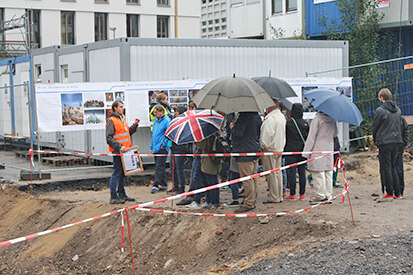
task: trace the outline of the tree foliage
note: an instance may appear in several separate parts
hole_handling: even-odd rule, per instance
[[[351,66],[375,62],[379,60],[380,54],[380,36],[379,23],[382,19],[384,15],[379,14],[376,8],[377,0],[335,0],[337,6],[340,14],[338,18],[332,18],[327,15],[325,11],[321,11],[318,22],[325,30],[323,34],[329,40],[345,40],[349,41],[349,62]],[[376,65],[363,66],[350,69],[349,73],[353,78],[353,97],[355,102],[363,114],[364,121],[362,127],[365,132],[371,132],[371,127],[372,115],[375,109],[379,104],[377,97],[378,90],[385,85],[383,76],[385,72],[382,66]]]

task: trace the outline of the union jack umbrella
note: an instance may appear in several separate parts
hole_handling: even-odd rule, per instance
[[[210,136],[215,133],[219,130],[224,119],[224,117],[214,111],[210,110],[189,110],[178,116],[171,121],[167,130],[165,134],[167,138],[171,140],[178,145],[196,142],[198,142]]]

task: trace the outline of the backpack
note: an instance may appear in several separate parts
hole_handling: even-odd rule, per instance
[[[211,148],[211,153],[230,153],[231,149],[229,144],[225,138],[219,135],[219,133],[215,133],[215,134],[211,136],[212,145]],[[212,162],[216,164],[221,164],[228,160],[231,157],[221,157],[211,156],[209,157]]]

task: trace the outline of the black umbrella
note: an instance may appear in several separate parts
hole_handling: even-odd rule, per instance
[[[289,97],[297,97],[296,93],[294,91],[290,85],[285,81],[269,76],[267,77],[255,77],[251,79],[255,81],[255,82],[265,90],[271,97],[272,98],[278,100]],[[270,74],[271,76],[271,71]]]

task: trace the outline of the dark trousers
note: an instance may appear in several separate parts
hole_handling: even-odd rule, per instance
[[[167,156],[155,156],[155,176],[154,185],[152,186],[157,187],[162,186],[167,187],[166,166],[165,168],[166,164]],[[166,154],[168,153],[166,149],[162,149],[158,152],[154,154]]]
[[[202,172],[202,177],[204,184],[205,188],[206,187],[218,184],[218,177],[217,175],[213,175]],[[219,188],[214,188],[216,189],[209,190],[208,193],[207,202],[212,204],[215,205],[219,205]]]
[[[113,171],[112,175],[110,179],[110,194],[112,199],[115,199],[119,197],[126,197],[125,189],[124,188],[126,180],[126,176],[124,174],[121,158],[120,156],[114,156],[113,159]]]
[[[296,193],[296,172],[298,168],[299,178],[299,194],[301,195],[305,194],[306,180],[305,169],[306,171],[306,166],[307,165],[303,164],[302,165],[291,167],[287,169],[287,177],[288,185],[290,189],[290,195],[295,195]],[[296,163],[305,160],[301,155],[286,155],[285,158],[285,165],[288,165]]]
[[[185,188],[186,179],[185,178],[185,158],[187,157],[179,156],[173,156],[174,160],[175,167],[174,168],[174,190],[176,191],[180,191],[184,192]],[[174,154],[184,154],[185,152],[178,150],[173,151]]]
[[[397,156],[400,152],[401,144],[387,144],[379,146],[379,152],[380,174],[382,186],[384,186],[386,190],[387,194],[392,195],[399,196],[400,194],[399,181],[396,169],[396,160]]]
[[[238,200],[239,198],[239,184],[241,183],[235,183],[230,185],[232,195],[232,199],[234,200]],[[237,172],[231,171],[230,169],[229,174],[229,180],[239,179],[240,178],[240,174]]]
[[[398,154],[396,158],[396,171],[398,176],[399,182],[400,194],[403,196],[405,185],[404,180],[404,176],[403,159],[403,152],[399,154]]]

